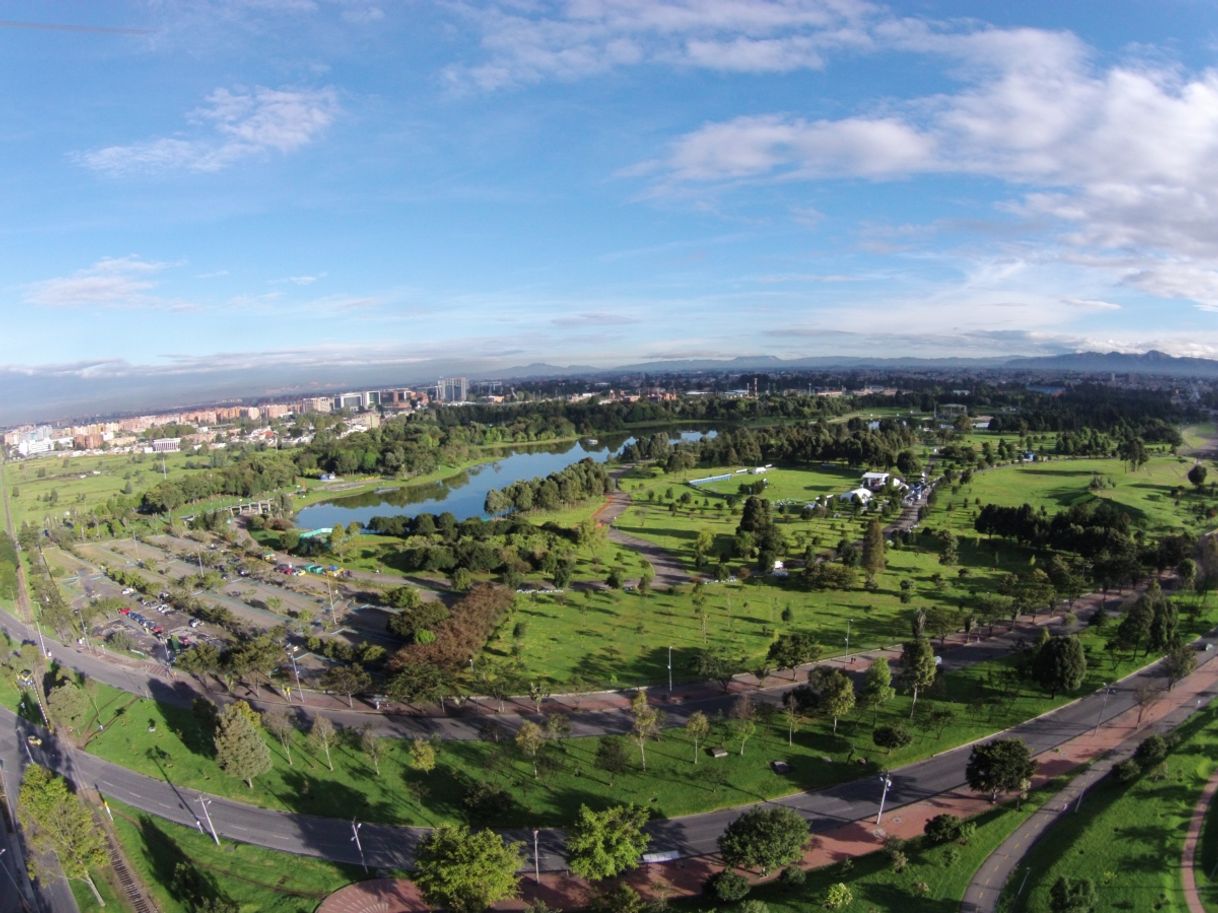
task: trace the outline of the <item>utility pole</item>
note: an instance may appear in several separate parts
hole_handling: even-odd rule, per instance
[[[352,840],[355,844],[359,852],[364,871],[368,873],[368,867],[360,839],[359,835],[359,831],[362,827],[362,823],[358,823],[354,818],[352,821],[352,831],[353,835]]]
[[[849,654],[850,648],[850,641],[852,618],[847,618],[847,630],[845,636],[845,650],[847,654]]]
[[[199,793],[199,801],[201,806],[211,834],[216,845],[219,846],[220,842],[212,820],[210,816],[208,807],[210,804],[210,800],[206,799],[202,793]]]
[[[877,826],[880,824],[884,808],[887,793],[892,784],[890,776],[885,772],[880,775],[880,780],[882,784],[882,794],[876,821]]]
[[[670,697],[673,690],[673,676],[672,653],[672,648],[671,644],[668,648],[667,661],[668,683],[668,689]]]

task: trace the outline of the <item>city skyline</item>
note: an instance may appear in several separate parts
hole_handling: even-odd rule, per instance
[[[0,34],[9,86],[3,159],[7,205],[3,285],[8,317],[0,386],[37,392],[40,384],[120,378],[166,385],[175,377],[444,362],[507,366],[539,361],[603,367],[642,360],[746,355],[979,356],[1157,348],[1178,355],[1218,355],[1218,271],[1211,269],[1218,141],[1218,75],[1212,70],[1216,12],[1199,3],[1129,4],[1023,4],[978,20],[971,4],[827,2],[584,2],[565,4],[385,4],[283,0],[156,5],[16,4]]]

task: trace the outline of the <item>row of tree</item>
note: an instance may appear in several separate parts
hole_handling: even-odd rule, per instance
[[[591,498],[598,498],[613,490],[614,482],[604,464],[585,458],[545,477],[519,481],[504,488],[491,490],[485,498],[484,509],[488,514],[497,515],[507,512],[526,512],[532,510],[554,510],[564,506],[570,506]]]

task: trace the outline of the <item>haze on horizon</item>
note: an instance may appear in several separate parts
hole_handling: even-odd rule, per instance
[[[188,3],[16,3],[7,8],[0,68],[8,87],[0,153],[5,195],[1,393],[61,401],[101,380],[170,388],[176,378],[336,374],[369,365],[562,363],[601,366],[657,359],[750,355],[985,356],[1099,349],[1218,356],[1218,71],[1214,64],[1218,10],[1202,1],[1023,3],[1004,9],[949,2],[872,3],[861,0],[601,0],[412,4],[350,0],[200,0]]]

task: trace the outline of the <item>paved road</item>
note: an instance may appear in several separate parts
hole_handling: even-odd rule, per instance
[[[259,808],[213,796],[208,809],[219,835],[275,849],[357,864],[360,860],[349,822]],[[169,779],[156,780],[70,748],[45,732],[43,747],[33,751],[39,761],[108,796],[188,826],[202,827],[198,792],[181,789]],[[1107,701],[1095,694],[1011,729],[1009,735],[1023,739],[1035,753],[1046,752],[1136,705],[1136,687],[1140,682],[1158,677],[1156,668],[1132,676],[1115,687]],[[870,776],[824,790],[788,796],[773,803],[792,807],[808,819],[814,832],[877,814],[880,795],[876,777]],[[893,782],[886,808],[895,809],[963,786],[965,766],[970,749],[965,746],[891,772]],[[673,850],[683,855],[701,855],[715,851],[719,834],[744,809],[732,808],[688,817],[654,822],[649,826],[655,851]],[[360,836],[369,866],[408,869],[423,829],[369,823],[361,827]],[[540,835],[541,866],[548,871],[565,868],[560,829],[543,829]],[[0,709],[0,751],[11,753],[29,730],[10,711]],[[529,834],[511,830],[508,835],[523,841]],[[1218,635],[1210,635],[1208,642],[1218,642]]]
[[[1018,873],[1022,860],[1040,838],[1056,823],[1074,813],[1088,790],[1106,776],[1113,766],[1132,756],[1138,744],[1153,733],[1165,733],[1178,727],[1199,709],[1214,700],[1218,669],[1214,653],[1208,653],[1195,674],[1177,686],[1164,700],[1176,700],[1178,705],[1149,725],[1135,731],[1116,744],[1093,764],[1082,772],[1019,827],[985,860],[966,889],[961,906],[962,913],[993,913],[1007,882]]]

